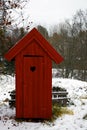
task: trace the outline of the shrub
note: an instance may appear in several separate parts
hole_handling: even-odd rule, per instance
[[[70,110],[66,107],[57,106],[59,105],[57,104],[53,104],[52,109],[52,120],[54,120],[63,115],[63,114],[67,114],[72,115],[74,114],[72,110]]]

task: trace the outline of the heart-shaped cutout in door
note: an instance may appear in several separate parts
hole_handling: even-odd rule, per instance
[[[30,69],[33,73],[36,69],[36,67],[35,66],[31,66]]]

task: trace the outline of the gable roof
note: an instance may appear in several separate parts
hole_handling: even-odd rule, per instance
[[[63,57],[50,45],[52,44],[48,44],[50,43],[38,32],[36,28],[33,28],[31,31],[20,40],[5,54],[5,58],[9,61],[10,61],[16,57],[27,45],[31,42],[31,40],[35,39],[38,40],[38,44],[42,47],[41,48],[45,49],[44,50],[48,55],[54,62],[59,63],[63,61]]]

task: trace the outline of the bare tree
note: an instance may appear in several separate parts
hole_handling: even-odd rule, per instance
[[[14,27],[23,27],[27,29],[29,29],[31,23],[29,19],[29,15],[27,15],[29,14],[25,15],[25,7],[26,9],[29,4],[29,0],[0,0],[0,27],[3,27],[4,31],[5,29],[9,29],[8,30],[13,28]]]
[[[86,67],[87,61],[87,10],[84,11],[80,10],[76,12],[76,13],[71,20],[67,20],[63,23],[58,26],[55,27],[58,28],[56,33],[54,31],[52,38],[51,36],[51,41],[58,50],[62,50],[60,51],[64,58],[63,66],[65,69],[65,77],[72,77],[74,74],[74,70],[77,69],[78,71],[78,77],[80,74],[81,79],[85,80],[87,76],[87,65]]]
[[[24,33],[25,35],[25,30],[28,30],[30,27],[31,23],[29,17],[29,15],[25,15],[25,9],[29,7],[26,6],[29,6],[29,0],[0,0],[0,66],[4,66],[4,62],[6,64],[4,57],[5,52],[18,40],[23,37]],[[16,32],[15,36],[14,33],[14,32]],[[3,68],[1,67],[0,67],[1,69]]]

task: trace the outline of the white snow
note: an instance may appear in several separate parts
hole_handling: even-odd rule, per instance
[[[7,76],[1,75],[0,78],[0,130],[87,130],[87,116],[86,119],[83,119],[84,116],[87,115],[87,82],[85,82],[77,80],[72,79],[54,78],[52,80],[52,86],[58,86],[64,88],[66,88],[69,94],[68,95],[71,100],[71,105],[70,105],[67,107],[75,113],[72,115],[64,115],[56,119],[53,123],[51,122],[43,122],[45,123],[39,122],[29,122],[25,121],[19,122],[15,120],[15,108],[13,109],[9,108],[8,102],[5,101],[6,98],[10,98],[9,93],[11,90],[15,89],[15,78],[8,75]]]

